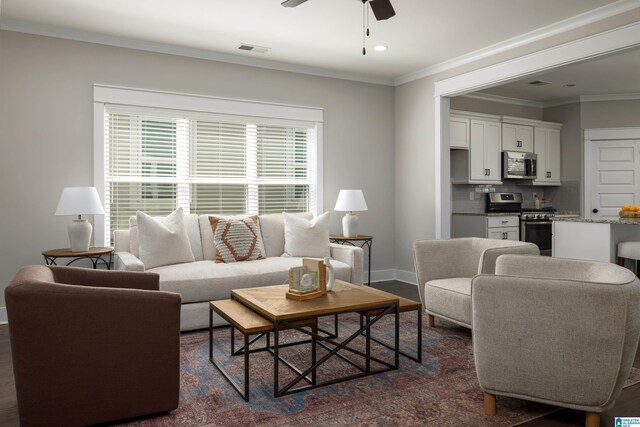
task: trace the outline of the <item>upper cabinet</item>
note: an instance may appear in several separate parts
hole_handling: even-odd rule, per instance
[[[502,123],[502,150],[504,151],[533,152],[534,129],[533,126],[508,123]]]
[[[465,149],[469,149],[470,127],[470,119],[465,117],[457,116],[452,114],[450,117],[450,148]]]
[[[534,128],[534,151],[537,155],[537,177],[533,182],[534,185],[561,185],[560,172],[560,158],[561,154],[560,139],[560,132],[562,125],[556,123],[542,122]]]
[[[466,117],[455,117],[468,120],[468,149],[452,149],[451,154],[452,183],[481,184],[501,184],[501,124],[498,116],[481,115],[477,114]],[[451,141],[453,141],[453,132],[451,132]]]
[[[452,184],[502,184],[502,172],[501,155],[502,151],[513,151],[537,154],[537,178],[533,180],[519,180],[518,184],[530,184],[542,186],[560,185],[560,131],[562,124],[508,116],[500,116],[455,110],[451,110],[450,115],[451,179]]]

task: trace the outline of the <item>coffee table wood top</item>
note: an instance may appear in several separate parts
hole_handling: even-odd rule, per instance
[[[233,297],[272,321],[288,320],[313,316],[322,316],[346,312],[361,311],[386,305],[390,305],[400,302],[397,296],[361,285],[356,285],[336,280],[332,291],[319,298],[301,301],[286,298],[285,294],[289,287],[288,285],[282,285],[241,289],[231,291]]]

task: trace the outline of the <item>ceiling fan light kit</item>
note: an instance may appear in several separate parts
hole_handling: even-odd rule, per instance
[[[386,20],[392,17],[396,14],[391,4],[390,0],[360,0],[363,4],[363,43],[362,54],[366,55],[365,37],[369,36],[370,34],[368,22],[368,15],[366,9],[367,3],[378,21]],[[308,0],[286,0],[281,3],[282,6],[290,8],[299,6],[301,4],[306,2]]]

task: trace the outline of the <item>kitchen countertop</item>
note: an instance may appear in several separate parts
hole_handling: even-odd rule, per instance
[[[634,219],[623,218],[611,219],[604,219],[600,218],[596,219],[581,217],[559,217],[555,216],[554,221],[567,222],[572,222],[595,223],[613,224],[634,225],[640,225],[640,218]]]
[[[511,213],[503,212],[488,212],[490,213],[484,212],[452,212],[453,215],[457,215],[478,216],[519,216],[520,212],[509,212]]]

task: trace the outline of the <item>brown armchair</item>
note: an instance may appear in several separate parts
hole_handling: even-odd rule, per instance
[[[20,421],[22,426],[49,425],[86,425],[172,410],[178,407],[179,383],[179,336],[181,299],[178,294],[158,291],[159,275],[152,273],[122,272],[36,265],[23,267],[5,289],[5,293]]]

